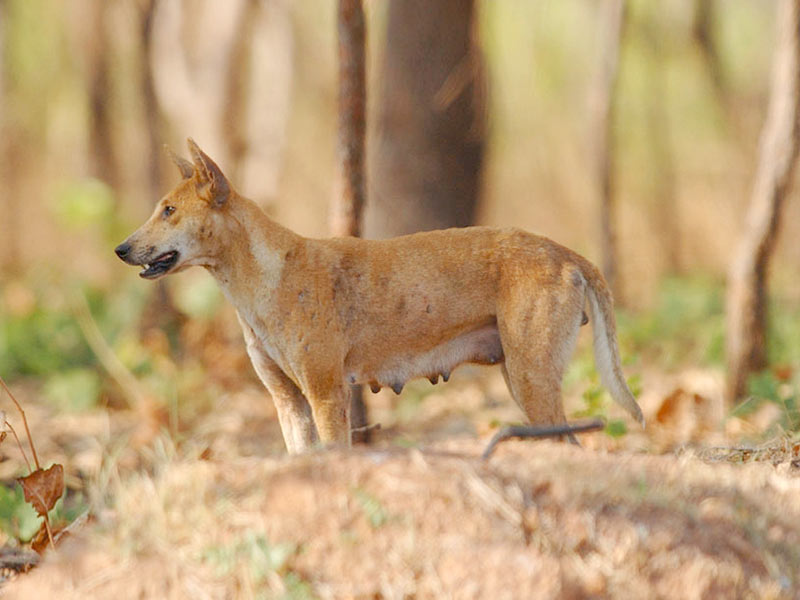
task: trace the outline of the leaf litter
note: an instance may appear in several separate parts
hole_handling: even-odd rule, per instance
[[[31,505],[42,520],[42,525],[31,540],[30,547],[39,555],[43,554],[48,547],[56,548],[56,541],[49,517],[49,513],[64,494],[65,488],[64,470],[61,464],[56,463],[45,469],[41,468],[25,413],[21,406],[0,376],[0,385],[15,405],[21,415],[36,469],[32,470],[24,449],[16,432],[9,422],[5,411],[0,411],[0,443],[4,442],[8,432],[12,433],[30,472],[28,475],[15,479],[22,486],[25,501]],[[21,568],[16,554],[15,561],[11,569],[16,572],[27,571],[38,562],[29,561]],[[10,567],[3,563],[0,553],[0,574]]]

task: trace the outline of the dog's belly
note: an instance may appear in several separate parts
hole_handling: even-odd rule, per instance
[[[368,384],[374,393],[383,387],[391,387],[398,395],[407,381],[426,376],[432,383],[436,383],[440,375],[447,382],[453,369],[462,363],[493,364],[501,362],[504,358],[497,325],[493,323],[456,336],[430,349],[414,353],[402,352],[387,358],[379,364],[361,365],[351,365],[348,374],[348,382]]]

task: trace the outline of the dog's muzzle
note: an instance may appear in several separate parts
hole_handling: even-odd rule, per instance
[[[131,244],[126,241],[115,248],[115,252],[120,259],[129,264],[134,265],[140,265],[145,267],[139,274],[140,277],[147,279],[153,279],[165,274],[173,268],[178,261],[179,256],[179,252],[174,250],[158,255],[155,259],[144,261],[139,258],[133,258]]]

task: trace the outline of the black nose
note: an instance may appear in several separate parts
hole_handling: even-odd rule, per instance
[[[115,248],[115,252],[119,258],[124,260],[130,252],[131,248],[130,244],[128,242],[124,242]]]

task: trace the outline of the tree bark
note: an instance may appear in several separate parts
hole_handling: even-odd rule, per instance
[[[726,313],[727,327],[727,378],[726,393],[728,401],[733,401],[746,393],[748,376],[766,366],[767,279],[769,263],[773,251],[785,200],[789,190],[798,152],[798,115],[800,111],[800,0],[780,0],[776,22],[777,38],[774,54],[769,106],[760,142],[759,161],[744,229],[729,270]]]
[[[334,198],[331,220],[331,231],[334,236],[361,236],[362,216],[365,201],[365,153],[366,109],[365,52],[365,23],[361,0],[339,0],[338,10],[339,94],[338,150],[341,188]]]
[[[9,142],[11,138],[11,127],[6,113],[8,88],[7,83],[8,74],[6,64],[6,33],[7,24],[5,0],[0,0],[0,160],[0,206],[4,218],[4,222],[0,229],[0,271],[9,272],[19,267],[19,221],[17,196],[12,188],[15,178],[10,177],[11,173],[10,165],[14,157]]]
[[[622,283],[619,275],[616,227],[616,202],[614,186],[614,156],[615,152],[614,125],[615,120],[614,109],[618,77],[620,46],[624,28],[626,8],[625,0],[610,0],[603,5],[600,57],[602,63],[593,86],[590,107],[591,114],[590,118],[594,152],[594,158],[599,197],[601,253],[601,258],[603,274],[617,301],[620,302],[622,297]]]
[[[370,201],[365,214],[366,236],[381,238],[426,230],[473,224],[480,191],[485,142],[484,79],[483,65],[476,41],[475,0],[390,0],[379,106],[377,110],[376,142],[371,160]]]
[[[654,208],[652,215],[653,221],[653,231],[661,247],[662,264],[667,273],[673,274],[681,269],[681,258],[680,254],[681,238],[679,208],[676,201],[677,197],[676,170],[673,146],[670,137],[670,120],[666,102],[668,87],[666,79],[667,62],[657,38],[650,36],[650,86],[647,110],[647,121],[650,156],[650,162],[653,168],[653,186],[652,193]]]
[[[714,25],[718,12],[717,0],[695,0],[692,28],[692,38],[697,45],[702,55],[711,80],[714,93],[723,109],[727,106],[727,84],[721,56],[718,50],[714,32]]]
[[[339,189],[333,200],[330,227],[333,236],[361,236],[363,206],[365,202],[365,142],[366,120],[365,36],[366,26],[361,0],[339,0],[338,7],[339,102],[338,141],[339,169]],[[351,385],[351,426],[361,430],[352,434],[354,442],[368,443],[371,430],[363,429],[368,419],[361,385]]]
[[[140,73],[140,81],[142,98],[145,108],[145,125],[147,129],[148,161],[148,175],[150,187],[150,198],[158,198],[162,187],[161,157],[163,156],[160,111],[156,95],[153,74],[151,67],[152,59],[152,41],[151,36],[156,0],[146,0],[140,4],[140,42],[141,46]]]
[[[89,143],[92,175],[106,182],[115,190],[119,189],[121,179],[113,141],[114,117],[111,104],[112,97],[110,79],[110,50],[108,26],[108,17],[109,3],[105,0],[94,0],[91,7],[92,34],[86,47],[89,79],[88,90],[90,107],[89,136]]]

